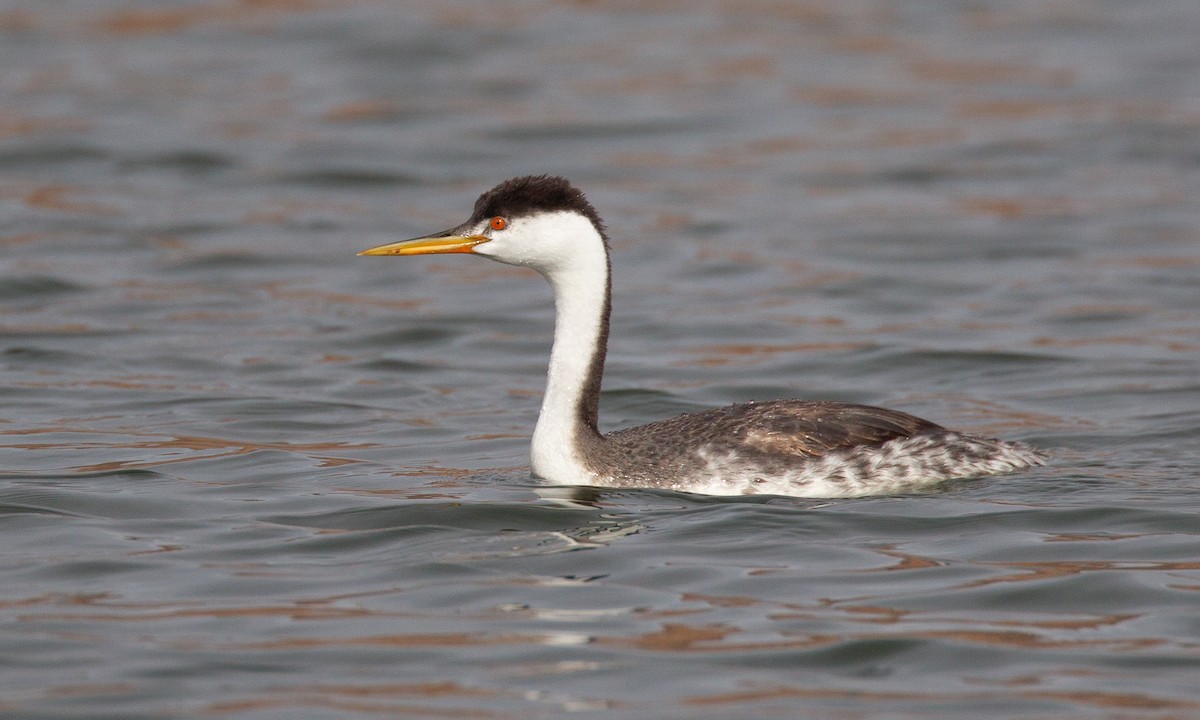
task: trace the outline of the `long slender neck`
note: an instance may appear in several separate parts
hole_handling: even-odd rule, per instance
[[[593,484],[595,478],[583,454],[585,448],[603,440],[598,431],[598,407],[609,327],[611,285],[609,259],[602,241],[581,246],[569,266],[543,273],[554,290],[556,314],[555,331],[542,407],[533,436],[531,458],[533,473],[550,481],[565,484]]]

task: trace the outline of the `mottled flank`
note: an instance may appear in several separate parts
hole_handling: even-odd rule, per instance
[[[947,480],[1013,472],[1043,464],[1043,455],[1029,446],[955,432],[909,414],[872,406],[792,400],[779,400],[760,403],[746,403],[677,417],[608,434],[602,442],[588,443],[591,469],[597,485],[652,487],[717,495],[772,494],[807,497],[842,497],[892,493],[917,489]]]

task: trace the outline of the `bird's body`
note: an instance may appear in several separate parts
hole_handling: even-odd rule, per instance
[[[770,494],[812,497],[836,497],[901,492],[951,479],[1011,472],[1042,464],[1040,453],[1025,445],[958,433],[902,412],[864,405],[796,400],[778,400],[732,405],[602,434],[598,422],[599,395],[607,344],[611,299],[610,260],[603,222],[583,194],[562,178],[538,176],[512,179],[481,195],[468,222],[444,233],[377,247],[361,254],[394,255],[465,252],[536,269],[550,282],[555,294],[556,321],[545,395],[531,444],[532,473],[554,484],[660,488],[717,495]]]

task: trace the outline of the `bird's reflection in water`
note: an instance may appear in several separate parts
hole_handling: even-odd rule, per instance
[[[599,503],[602,493],[601,489],[588,486],[539,486],[534,488],[534,492],[543,499],[569,507],[581,509],[597,509],[601,507]]]
[[[606,545],[615,540],[644,531],[648,528],[631,514],[611,512],[611,508],[605,508],[601,500],[605,497],[621,491],[585,486],[535,486],[532,491],[541,498],[556,506],[578,510],[608,510],[594,521],[582,526],[563,530],[556,534],[580,547]]]

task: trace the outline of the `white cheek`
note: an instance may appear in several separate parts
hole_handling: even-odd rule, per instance
[[[488,231],[491,241],[476,246],[475,252],[501,262],[530,267],[545,273],[554,271],[573,261],[572,256],[577,255],[584,249],[595,232],[589,221],[573,213],[551,213],[534,217],[518,218],[512,220],[508,228],[502,231]]]
[[[473,249],[475,253],[503,263],[521,266],[530,266],[534,264],[537,254],[527,243],[522,242],[521,238],[514,236],[509,230],[502,233],[492,233],[492,239],[485,243],[478,245]]]

